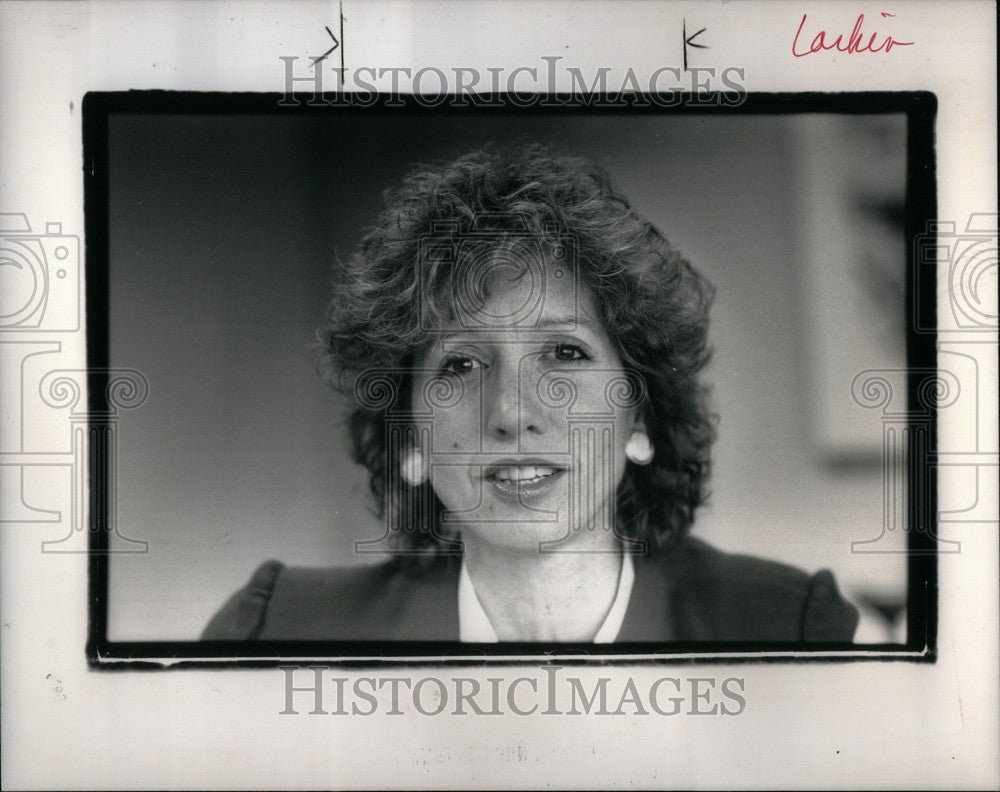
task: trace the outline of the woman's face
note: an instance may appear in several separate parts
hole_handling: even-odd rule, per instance
[[[430,429],[423,454],[433,489],[447,510],[444,524],[457,526],[467,538],[510,550],[533,551],[614,548],[613,513],[616,490],[625,468],[625,446],[637,423],[637,409],[619,356],[596,312],[590,290],[565,275],[567,270],[552,265],[512,278],[509,270],[496,269],[485,304],[443,327],[419,362],[411,400],[417,426]]]

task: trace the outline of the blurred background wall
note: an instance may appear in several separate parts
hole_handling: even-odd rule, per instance
[[[879,420],[851,400],[851,379],[861,369],[898,365],[904,340],[899,285],[905,276],[902,239],[889,233],[874,265],[859,252],[857,223],[834,223],[831,213],[848,216],[852,202],[842,176],[850,169],[879,174],[887,200],[902,202],[904,119],[741,116],[465,116],[331,113],[313,117],[115,116],[110,123],[110,337],[112,365],[139,368],[151,382],[148,402],[120,419],[119,524],[124,535],[149,541],[149,554],[111,556],[109,636],[112,640],[194,640],[217,607],[268,557],[294,565],[354,564],[354,541],[382,535],[369,509],[364,473],[348,460],[339,402],[316,375],[315,333],[323,318],[334,257],[347,257],[380,207],[381,191],[401,178],[414,162],[457,156],[488,140],[548,140],[601,162],[624,194],[718,287],[711,334],[716,353],[708,373],[721,419],[709,505],[698,515],[693,531],[719,547],[783,560],[807,569],[832,568],[846,595],[862,607],[866,598],[905,599],[906,557],[898,552],[856,553],[851,543],[881,536],[883,499]],[[866,609],[858,641],[904,638]],[[901,550],[906,538],[900,531],[878,539],[878,550]]]

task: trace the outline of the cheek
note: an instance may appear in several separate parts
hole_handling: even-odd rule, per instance
[[[429,428],[431,435],[430,445],[431,455],[453,452],[457,450],[474,450],[478,448],[480,431],[479,383],[442,380],[421,380],[416,383],[411,400],[412,409],[416,422]]]
[[[478,451],[481,446],[481,423],[478,405],[467,400],[463,401],[452,406],[435,408],[430,419],[432,438],[432,454],[459,451]]]
[[[481,484],[473,474],[475,468],[463,463],[456,464],[455,451],[453,448],[451,456],[443,453],[432,454],[429,473],[429,481],[437,497],[448,511],[462,512],[474,509],[481,501]]]
[[[614,464],[614,477],[616,486],[621,483],[627,462],[626,453],[626,447],[634,430],[638,412],[633,408],[630,409],[615,409],[613,464]]]
[[[638,417],[636,408],[617,410],[616,419],[616,445],[622,454],[629,439],[636,426],[636,422]]]
[[[637,416],[635,410],[615,409],[609,416],[611,420],[602,420],[573,422],[570,439],[571,449],[579,480],[577,486],[588,488],[598,487],[607,495],[621,483],[627,465],[626,448],[634,428]],[[609,412],[605,403],[604,414]]]
[[[473,506],[469,496],[469,477],[462,468],[456,466],[440,465],[432,465],[430,473],[430,481],[435,493],[445,508],[451,511],[457,511]]]
[[[593,376],[578,379],[576,386],[578,395],[573,405],[572,412],[580,414],[588,414],[601,416],[602,420],[612,419],[615,429],[615,447],[623,449],[635,425],[638,415],[638,407],[632,402],[633,390],[617,384],[624,379],[620,375],[612,378]]]

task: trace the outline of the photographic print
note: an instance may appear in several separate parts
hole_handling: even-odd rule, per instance
[[[4,789],[162,789],[997,788],[1000,744],[997,360],[996,7],[983,3],[843,3],[378,1],[18,2],[0,3],[0,782]]]
[[[562,108],[502,101],[444,111],[414,100],[311,108],[303,98],[117,95],[87,97],[95,228],[107,228],[106,262],[94,260],[93,307],[95,368],[141,370],[144,404],[121,412],[116,452],[116,526],[96,585],[108,585],[95,622],[110,641],[100,655],[174,654],[173,642],[203,641],[181,651],[212,656],[287,654],[371,657],[469,653],[521,656],[592,643],[589,653],[664,656],[692,651],[845,650],[868,643],[927,653],[934,603],[922,598],[908,614],[908,574],[928,581],[934,565],[904,552],[916,534],[884,532],[883,415],[857,391],[886,384],[895,409],[907,410],[909,381],[928,390],[930,338],[908,339],[905,284],[917,275],[905,241],[906,226],[924,223],[933,197],[930,95],[719,98],[715,106],[659,107],[664,98],[564,100]],[[915,455],[890,470],[891,483],[916,501],[927,460]],[[873,572],[855,537],[860,525],[895,559]],[[875,159],[885,166],[868,184],[849,179],[848,165]],[[160,549],[146,554],[129,534],[138,530]],[[866,368],[880,373],[871,383],[853,381]],[[853,328],[839,343],[831,328]]]

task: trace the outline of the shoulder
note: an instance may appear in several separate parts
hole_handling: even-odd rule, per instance
[[[774,642],[847,643],[851,641],[858,622],[858,611],[841,596],[832,573],[826,569],[810,574],[790,565],[746,555],[727,553],[688,536],[657,565],[664,576],[677,640]]]
[[[255,637],[259,631],[270,600],[276,580],[285,568],[279,561],[269,560],[260,565],[253,574],[247,584],[233,594],[215,614],[202,633],[201,640],[243,640]]]
[[[449,564],[438,564],[421,574],[411,573],[406,566],[394,559],[379,564],[349,567],[288,567],[277,561],[268,561],[257,568],[246,585],[233,594],[211,620],[201,636],[203,640],[347,640],[412,639],[428,632],[426,618],[449,607],[458,610],[454,601],[457,584],[457,570],[452,574]]]

